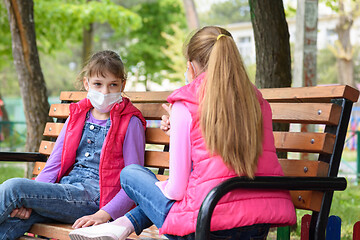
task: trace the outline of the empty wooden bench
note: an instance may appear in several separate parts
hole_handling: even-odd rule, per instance
[[[345,179],[337,177],[343,146],[353,102],[357,101],[359,92],[348,86],[328,86],[324,87],[289,88],[267,89],[260,89],[265,98],[270,102],[273,114],[273,122],[296,124],[306,124],[320,126],[321,132],[274,132],[276,151],[294,153],[309,153],[315,155],[309,157],[315,160],[308,160],[306,155],[289,154],[288,159],[279,159],[285,174],[288,178],[281,180],[270,178],[259,178],[253,181],[241,179],[234,179],[229,182],[225,183],[225,189],[221,187],[214,189],[206,200],[199,216],[197,231],[197,238],[206,239],[212,210],[216,202],[225,192],[234,187],[251,186],[257,188],[273,188],[292,189],[291,194],[295,207],[312,211],[312,220],[309,234],[316,239],[323,239],[325,229],[334,190],[342,190],[346,188],[346,183]],[[169,153],[161,151],[169,142],[169,138],[160,129],[149,126],[146,131],[147,149],[145,155],[145,165],[159,173],[158,178],[162,180],[168,178],[163,175],[168,166]],[[130,92],[126,94],[141,111],[147,120],[160,120],[161,116],[166,113],[161,106],[171,92]],[[44,131],[44,136],[51,137],[55,140],[61,129],[69,113],[68,106],[70,102],[78,101],[86,97],[86,92],[62,92],[60,97],[62,104],[52,104],[49,115],[58,119],[57,123],[48,123]],[[0,153],[0,161],[18,160],[22,157],[27,161],[37,161],[34,171],[34,175],[38,174],[44,166],[47,157],[51,152],[54,145],[54,141],[43,141],[38,153]],[[68,234],[71,230],[71,226],[63,224],[35,224],[29,232],[49,238],[64,239],[69,239]],[[153,238],[163,238],[157,234],[156,227],[144,231],[141,237],[132,234],[130,238],[148,239]],[[301,191],[303,190],[318,190],[316,191]],[[329,186],[328,182],[335,185]],[[335,180],[331,183],[327,180]]]

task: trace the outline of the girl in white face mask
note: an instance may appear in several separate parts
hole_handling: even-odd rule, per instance
[[[144,156],[145,138],[145,129],[146,123],[139,110],[134,107],[128,98],[122,96],[122,91],[124,90],[126,82],[126,75],[124,66],[119,55],[111,51],[102,51],[93,55],[83,69],[78,78],[83,84],[88,93],[86,99],[80,101],[82,108],[86,106],[85,110],[78,110],[83,112],[87,111],[87,122],[93,118],[95,129],[89,126],[91,132],[101,134],[96,129],[96,125],[106,126],[106,137],[101,148],[100,163],[103,162],[103,166],[108,164],[109,162],[120,161],[120,166],[126,166],[130,164],[138,164],[143,165],[144,159],[140,156]],[[118,214],[133,206],[122,189],[118,192],[114,191],[120,184],[120,168],[112,170],[115,175],[118,175],[118,179],[101,178],[100,172],[100,183],[106,184],[114,187],[113,192],[104,196],[100,196],[99,210],[95,214],[82,217],[76,220],[73,225],[74,229],[99,224],[118,217]],[[108,149],[111,144],[113,149],[126,149],[117,154],[116,151],[101,151],[104,149]],[[100,136],[95,136],[97,143]],[[121,134],[126,139],[121,139]],[[89,138],[84,140],[89,143]],[[83,135],[86,127],[86,122],[85,125]],[[108,204],[110,201],[115,203]],[[127,128],[121,127],[125,125]],[[103,187],[101,185],[99,190]]]
[[[70,113],[58,137],[51,155],[48,159],[45,167],[35,180],[17,178],[8,180],[0,185],[0,219],[0,239],[16,239],[22,236],[29,229],[29,225],[38,222],[56,221],[74,224],[73,228],[80,228],[105,223],[111,219],[117,219],[132,208],[134,203],[121,188],[120,181],[120,173],[125,165],[143,165],[145,150],[145,130],[146,122],[139,110],[134,107],[128,98],[121,96],[121,91],[125,88],[126,77],[123,64],[118,54],[112,51],[102,51],[93,55],[80,74],[78,79],[88,92],[88,97],[76,103],[71,103],[69,109]],[[9,191],[13,194],[5,194]]]

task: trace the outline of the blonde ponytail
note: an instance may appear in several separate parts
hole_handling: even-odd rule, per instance
[[[227,166],[233,169],[239,175],[245,175],[253,179],[256,170],[258,158],[262,153],[262,140],[263,136],[262,115],[260,107],[254,87],[248,77],[239,53],[237,48],[230,34],[224,29],[216,27],[208,27],[207,31],[200,32],[202,36],[212,40],[212,44],[209,45],[208,60],[201,64],[205,67],[207,73],[200,99],[200,124],[205,141],[208,148],[212,154],[219,154]],[[188,50],[192,46],[189,43]],[[222,37],[218,37],[221,33]]]

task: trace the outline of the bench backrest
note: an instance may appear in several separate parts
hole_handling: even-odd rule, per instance
[[[286,176],[337,176],[346,133],[352,105],[358,98],[358,91],[348,86],[327,86],[325,87],[289,88],[261,89],[263,95],[270,103],[273,115],[273,122],[290,123],[290,132],[274,132],[275,143],[277,151],[290,153],[287,159],[279,159]],[[169,153],[161,150],[169,143],[169,137],[156,127],[148,126],[146,132],[146,143],[145,166],[158,170],[160,180],[168,178],[163,173],[169,166]],[[129,92],[125,94],[142,113],[146,120],[160,120],[162,115],[167,114],[161,106],[171,92]],[[69,103],[78,101],[86,97],[86,92],[62,92],[60,96],[61,104],[52,104],[49,115],[58,119],[56,123],[48,123],[44,131],[44,136],[50,137],[55,140],[61,130],[64,121],[69,115]],[[292,198],[296,208],[319,211],[324,197],[324,192],[308,191],[291,191]],[[38,152],[49,156],[54,146],[54,141],[43,141]],[[307,132],[294,131],[294,124],[305,124],[309,126]],[[34,170],[35,175],[41,171],[45,163],[36,163]],[[332,194],[329,199],[331,204]],[[344,119],[344,113],[348,118]]]

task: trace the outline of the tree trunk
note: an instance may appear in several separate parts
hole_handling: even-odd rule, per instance
[[[339,21],[336,27],[336,31],[338,35],[339,43],[337,47],[337,66],[338,72],[337,70],[338,79],[340,84],[346,84],[352,86],[356,88],[354,77],[353,51],[352,46],[350,40],[350,30],[353,24],[353,19],[351,14],[346,14],[344,9],[344,5],[343,0],[339,0]]]
[[[256,51],[256,85],[261,88],[286,87],[291,87],[291,61],[290,52],[289,33],[282,1],[249,0],[251,15],[251,19],[253,27]]]
[[[82,62],[83,66],[85,65],[88,60],[88,59],[92,52],[93,46],[93,42],[94,24],[92,23],[91,22],[87,28],[84,27],[83,30],[83,37],[82,56]],[[87,3],[91,1],[93,0],[87,0]]]
[[[191,30],[197,29],[200,26],[196,9],[195,5],[193,0],[183,0],[186,16],[188,27]]]
[[[256,85],[260,88],[268,88],[291,87],[291,62],[289,36],[289,32],[282,1],[249,0],[251,18],[254,34],[256,53]],[[274,131],[289,131],[289,124],[273,124]],[[280,158],[287,158],[287,153],[277,153]]]
[[[43,131],[48,118],[49,106],[47,92],[45,83],[41,68],[37,49],[35,31],[33,12],[33,0],[21,1],[23,0],[5,0],[6,8],[7,8],[11,32],[12,38],[12,51],[22,97],[27,127],[27,134],[25,150],[31,152],[38,151],[42,137]],[[32,169],[28,169],[28,177],[31,173]]]
[[[83,33],[83,41],[82,58],[82,62],[84,66],[92,52],[93,46],[93,23],[91,23],[86,29],[84,26]]]

